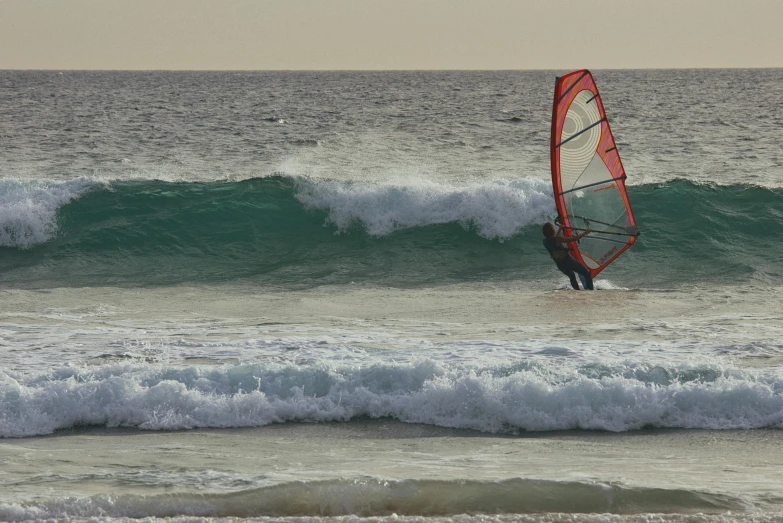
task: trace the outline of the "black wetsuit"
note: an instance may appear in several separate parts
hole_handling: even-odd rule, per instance
[[[568,248],[558,244],[552,239],[545,237],[543,240],[543,244],[556,264],[559,270],[569,277],[571,285],[574,289],[579,290],[579,286],[576,278],[576,274],[582,276],[585,288],[588,290],[593,290],[593,283],[591,274],[589,270],[570,255]]]

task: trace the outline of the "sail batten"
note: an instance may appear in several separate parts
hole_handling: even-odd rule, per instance
[[[586,185],[581,186],[572,188],[559,194],[563,195],[568,194],[568,193],[599,185],[615,181],[615,179],[610,179],[608,180],[604,180]]]
[[[602,119],[588,126],[577,133],[567,138],[555,146],[559,147],[572,140],[596,126],[602,123],[606,119]]]

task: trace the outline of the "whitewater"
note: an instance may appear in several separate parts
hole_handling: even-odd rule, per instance
[[[783,223],[780,91],[782,70],[675,70],[671,71],[594,71],[628,176],[629,194],[642,234],[637,244],[598,277],[595,292],[574,292],[543,250],[540,225],[554,218],[548,148],[551,92],[557,72],[70,72],[0,71],[0,235],[0,521],[55,519],[123,521],[128,518],[381,521],[774,521],[781,517],[783,398],[783,297],[780,243],[773,240]]]

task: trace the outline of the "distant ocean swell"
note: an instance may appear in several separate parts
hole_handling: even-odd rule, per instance
[[[536,278],[551,265],[540,246],[540,224],[554,216],[550,185],[540,180],[495,181],[458,187],[429,184],[387,186],[281,177],[273,177],[234,182],[184,183],[149,181],[103,183],[83,179],[64,183],[0,180],[0,282],[13,285],[162,285],[189,282],[215,282],[246,278],[269,284],[305,286],[359,281],[403,285],[495,279]],[[780,262],[783,246],[767,240],[769,234],[783,227],[783,190],[749,186],[698,185],[685,181],[631,187],[629,189],[642,234],[639,244],[611,269],[615,276],[632,278],[643,272],[648,284],[664,285],[704,279],[773,282],[783,275]]]
[[[427,360],[411,364],[379,364],[362,368],[346,368],[317,365],[298,367],[251,364],[216,367],[177,367],[140,363],[113,364],[81,368],[65,367],[45,373],[20,374],[0,371],[0,437],[28,437],[80,426],[131,427],[149,430],[170,430],[262,426],[275,423],[345,421],[388,417],[407,422],[496,433],[584,429],[621,432],[649,428],[734,429],[783,428],[783,375],[780,370],[763,371],[722,368],[716,365],[668,367],[648,365],[586,365],[542,363],[481,369],[452,368]]]
[[[420,516],[431,517],[464,514],[608,513],[619,514],[651,513],[712,514],[734,511],[742,512],[749,505],[731,496],[676,489],[632,488],[589,482],[565,482],[525,479],[510,479],[502,481],[388,480],[369,478],[294,482],[227,493],[174,493],[149,496],[135,495],[100,495],[51,501],[38,501],[25,504],[0,504],[0,518],[4,521],[21,521],[71,517],[171,517],[184,516],[207,517],[331,517],[349,515],[362,517],[381,516]],[[655,521],[667,521],[659,514]]]

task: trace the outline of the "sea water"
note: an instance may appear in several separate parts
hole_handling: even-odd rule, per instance
[[[593,71],[628,175],[629,194],[641,233],[638,243],[596,278],[596,292],[574,292],[542,248],[541,224],[555,216],[549,170],[550,97],[558,71],[444,72],[0,72],[0,438],[0,520],[166,518],[181,520],[237,518],[433,521],[775,521],[783,510],[783,298],[780,232],[783,222],[783,70]]]

